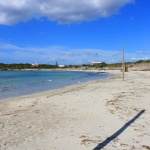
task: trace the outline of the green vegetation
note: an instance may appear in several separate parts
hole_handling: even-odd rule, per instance
[[[115,63],[113,64],[107,64],[107,67],[112,68],[118,68],[122,67],[122,63]],[[132,62],[126,62],[123,64],[128,65],[132,65],[134,63]]]
[[[29,69],[55,69],[59,68],[57,61],[55,65],[45,64],[41,64],[33,66],[33,65],[28,63],[26,64],[21,64],[23,63],[17,64],[8,64],[0,63],[0,70],[14,70]],[[103,62],[99,64],[93,64],[95,65],[90,64],[74,65],[69,65],[62,68],[81,68],[85,69],[92,68],[106,68],[106,67],[111,69],[112,68],[120,68],[122,67],[122,63],[107,64],[104,62]],[[131,66],[134,64],[150,63],[150,60],[139,60],[139,61],[132,63],[134,62],[125,62],[125,66],[127,64]]]
[[[33,66],[30,64],[21,64],[23,63],[17,64],[6,64],[0,63],[0,70],[14,70],[29,69],[48,69],[57,68],[57,66],[53,65],[41,64],[37,66]]]
[[[104,62],[103,62],[99,64],[93,64],[93,67],[98,68],[102,68],[107,66],[108,65]]]
[[[137,63],[135,64],[142,63],[150,63],[150,60],[140,60],[134,63]]]

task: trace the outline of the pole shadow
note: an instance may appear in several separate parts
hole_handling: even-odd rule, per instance
[[[107,145],[113,140],[116,138],[127,128],[134,122],[135,122],[135,120],[141,116],[145,111],[146,110],[143,110],[141,111],[132,119],[128,122],[116,132],[112,135],[109,137],[104,141],[94,148],[93,150],[99,150],[103,148]]]

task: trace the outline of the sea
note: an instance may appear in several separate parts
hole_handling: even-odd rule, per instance
[[[26,95],[33,94],[50,90],[62,88],[66,86],[72,85],[95,80],[101,80],[112,77],[115,75],[108,73],[102,73],[75,71],[55,71],[49,70],[43,71],[45,70],[23,71],[24,70],[20,71],[0,71],[0,100],[4,100],[6,99],[13,98]]]

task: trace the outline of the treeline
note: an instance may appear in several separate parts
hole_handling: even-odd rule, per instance
[[[150,60],[140,60],[134,63],[137,63],[135,64],[142,63],[150,63]]]
[[[0,63],[0,70],[14,70],[18,69],[16,70],[27,69],[46,69],[57,68],[57,66],[55,65],[44,64],[40,64],[36,66],[34,66],[30,64],[26,63],[28,64],[21,64],[23,63],[15,64],[6,64]]]
[[[125,62],[125,65],[130,65],[131,66],[135,64],[139,64],[150,63],[150,60],[138,60],[140,61],[132,62]],[[117,68],[122,67],[122,63],[114,63],[112,64],[107,64],[107,67],[112,68],[110,67],[114,68],[112,67],[116,68],[119,67]]]
[[[39,64],[34,66],[31,64],[26,63],[26,64],[21,63],[17,64],[13,63],[15,64],[8,64],[0,63],[0,70],[14,70],[29,69],[55,69],[59,68],[59,65],[58,64],[54,65],[46,64]],[[75,65],[67,65],[62,68],[81,68],[79,67],[87,68],[91,67],[100,68],[105,67],[108,65],[104,62],[100,64],[96,64],[92,65],[91,64]]]
[[[24,64],[23,63],[15,64],[16,63],[12,64],[8,64],[0,63],[0,70],[14,70],[29,69],[55,69],[59,68],[58,63],[56,63],[56,65],[45,64],[41,64],[33,66],[33,65],[28,63]],[[119,67],[118,68],[122,66],[122,63],[118,63],[108,64],[104,62],[103,62],[99,64],[92,64],[94,65],[90,64],[74,65],[67,65],[62,68],[82,68],[80,67],[87,68],[103,68],[107,67],[110,68],[115,68]],[[130,65],[135,64],[146,63],[150,63],[150,60],[139,60],[139,61],[132,63],[134,62],[125,62],[125,66],[126,64]]]
[[[89,67],[102,68],[108,66],[106,65],[109,65],[104,62],[103,62],[99,64],[83,64],[80,66],[85,67]]]

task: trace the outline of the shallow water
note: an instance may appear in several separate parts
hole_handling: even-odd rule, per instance
[[[77,84],[89,81],[101,79],[105,79],[113,76],[112,74],[106,73],[101,73],[88,72],[68,71],[41,71],[37,70],[35,71],[0,71],[0,100],[24,95],[36,93],[40,92],[54,89],[61,88],[65,86],[70,85]]]

